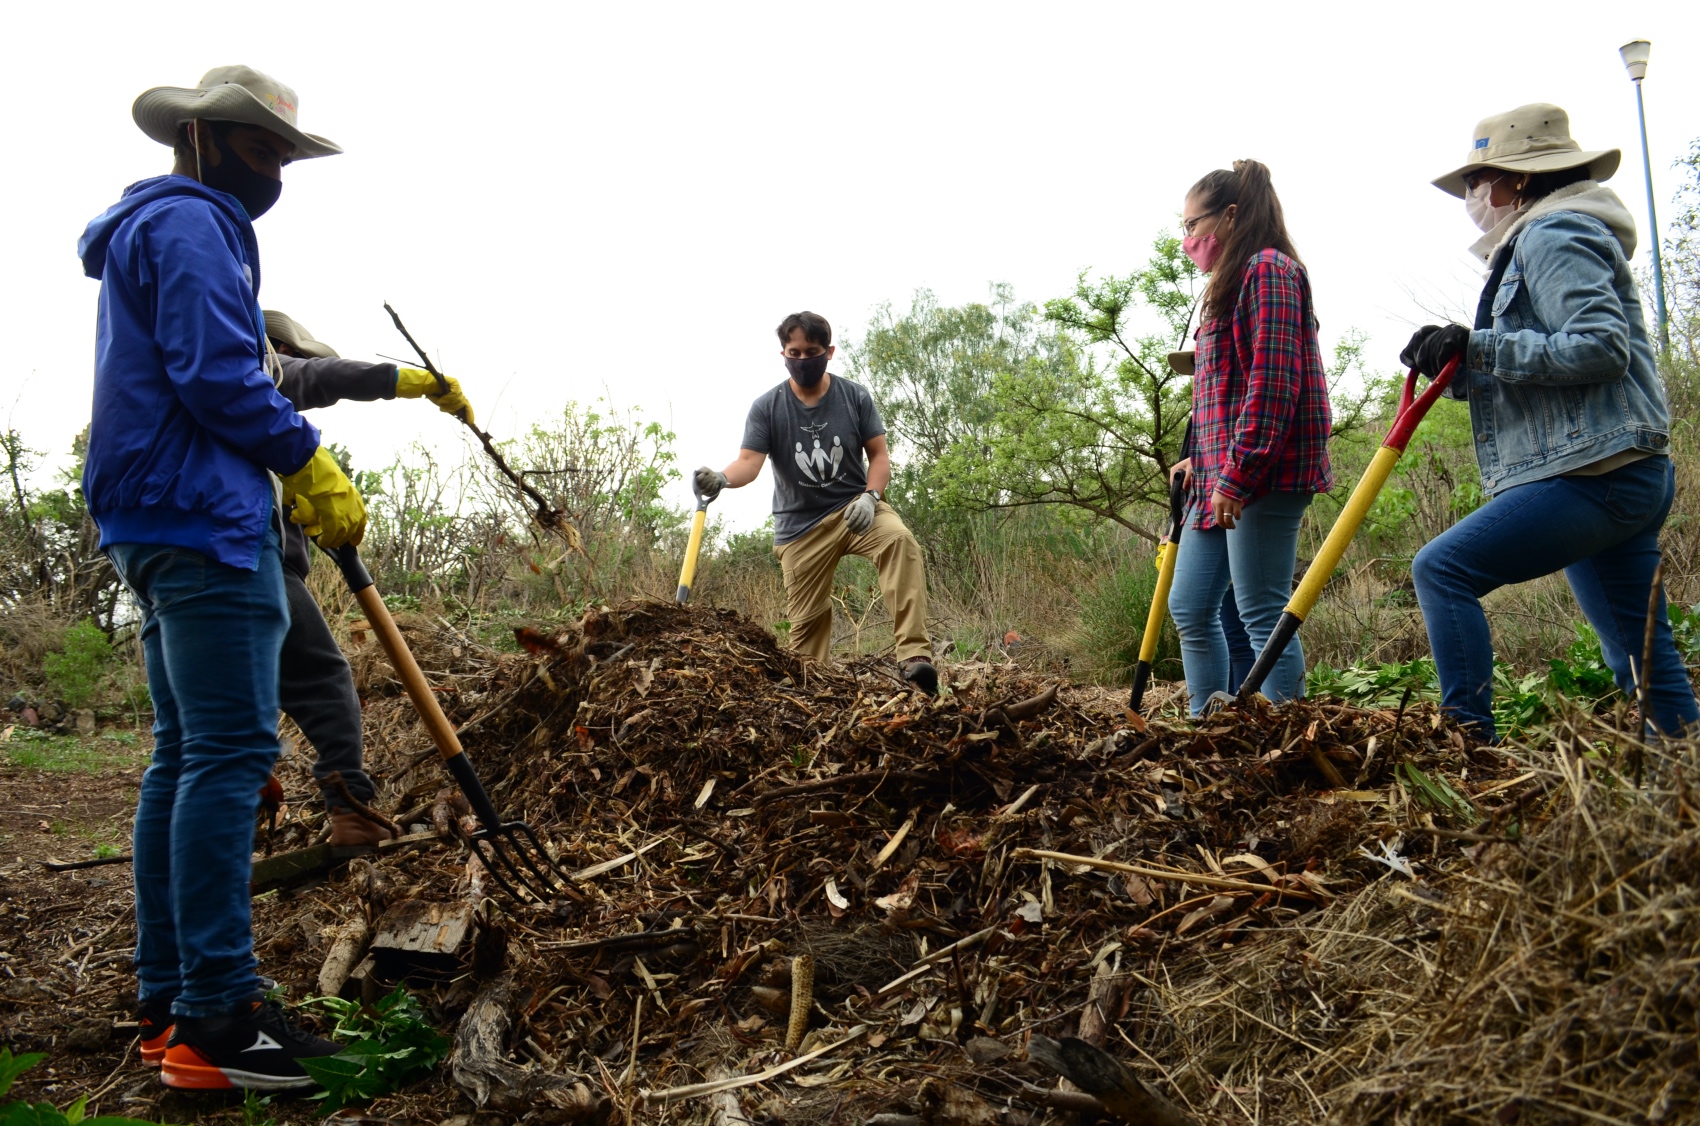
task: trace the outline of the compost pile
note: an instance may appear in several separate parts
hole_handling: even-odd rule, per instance
[[[1236,711],[1193,722],[1127,718],[1116,694],[1045,683],[1013,666],[955,666],[940,698],[916,696],[882,662],[825,668],[797,661],[764,630],[730,612],[641,602],[594,612],[561,633],[520,632],[524,655],[497,655],[448,630],[414,623],[409,635],[500,809],[535,826],[572,877],[567,898],[516,907],[462,847],[435,847],[353,864],[330,888],[287,894],[262,906],[259,925],[285,931],[268,964],[294,954],[307,980],[351,915],[377,923],[404,898],[477,905],[454,971],[408,979],[460,1033],[449,1079],[477,1105],[536,1121],[632,1114],[636,1120],[1018,1122],[1081,1105],[1023,1053],[1029,1035],[1076,1036],[1106,1049],[1195,1120],[1443,1120],[1460,1114],[1535,1121],[1574,1105],[1680,1117],[1695,1097],[1694,983],[1663,952],[1700,937],[1682,863],[1692,859],[1693,826],[1643,806],[1633,818],[1587,809],[1597,787],[1583,759],[1472,746],[1425,705],[1369,712],[1323,701]],[[415,830],[471,828],[375,645],[356,658],[378,744],[384,802]],[[821,1050],[820,1054],[760,1084],[724,1086]]]
[[[566,895],[544,904],[503,895],[462,839],[474,827],[376,644],[354,647],[381,807],[399,822],[409,841],[254,903],[261,964],[298,998],[326,989],[374,999],[404,981],[456,1045],[440,1073],[368,1108],[381,1120],[562,1122],[982,1124],[1097,1119],[1099,1104],[1028,1055],[1040,1037],[1077,1038],[1114,1056],[1182,1122],[1683,1122],[1700,1110],[1700,1039],[1696,1035],[1700,836],[1687,787],[1696,748],[1640,749],[1607,722],[1578,718],[1540,749],[1474,747],[1426,706],[1367,711],[1325,701],[1237,709],[1200,720],[1127,717],[1120,694],[1047,682],[1014,666],[954,665],[939,698],[918,697],[882,661],[824,668],[794,659],[766,631],[728,611],[646,602],[593,611],[568,630],[519,632],[524,653],[495,653],[438,620],[404,617],[402,627],[500,810],[530,822],[569,875]],[[300,751],[279,769],[294,800],[270,847],[309,844],[322,827]],[[431,938],[398,950],[397,930]]]

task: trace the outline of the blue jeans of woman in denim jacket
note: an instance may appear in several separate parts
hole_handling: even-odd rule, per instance
[[[1623,207],[1609,191],[1590,181],[1562,189],[1532,207],[1527,222],[1495,253],[1454,397],[1468,399],[1482,485],[1493,499],[1421,549],[1413,563],[1413,575],[1442,687],[1443,707],[1488,740],[1496,736],[1492,712],[1493,658],[1490,630],[1479,600],[1492,590],[1563,570],[1620,688],[1632,694],[1643,674],[1651,681],[1651,726],[1671,735],[1700,720],[1700,709],[1674,642],[1661,592],[1657,605],[1651,669],[1640,670],[1659,535],[1674,495],[1668,411],[1624,246],[1610,222]]]

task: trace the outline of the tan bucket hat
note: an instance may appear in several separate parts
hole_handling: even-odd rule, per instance
[[[1548,103],[1533,103],[1481,121],[1475,128],[1469,160],[1464,165],[1432,181],[1435,186],[1461,199],[1467,195],[1463,177],[1485,168],[1531,173],[1556,171],[1588,165],[1591,179],[1602,181],[1615,174],[1621,159],[1621,149],[1583,151],[1570,135],[1568,115],[1561,107]]]
[[[1172,372],[1179,375],[1191,377],[1195,374],[1195,351],[1187,350],[1167,353],[1167,362]]]
[[[276,342],[288,345],[302,356],[310,358],[340,358],[338,353],[328,345],[314,339],[306,329],[287,315],[276,310],[263,310],[267,337]]]
[[[295,144],[294,159],[301,159],[340,154],[343,150],[328,139],[303,132],[297,126],[298,97],[292,88],[248,66],[217,67],[207,72],[196,88],[156,87],[143,92],[132,106],[133,119],[146,135],[164,145],[175,145],[180,125],[192,120],[227,121],[262,127]]]

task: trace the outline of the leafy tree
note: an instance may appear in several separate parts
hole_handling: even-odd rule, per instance
[[[1167,233],[1154,241],[1152,256],[1143,270],[1095,281],[1083,272],[1072,296],[1047,302],[1043,321],[1050,331],[1036,334],[1036,345],[1016,363],[994,373],[986,404],[991,416],[985,439],[977,448],[958,443],[940,465],[954,499],[988,508],[1061,507],[1115,523],[1155,541],[1159,514],[1166,503],[1168,469],[1178,460],[1190,404],[1190,379],[1170,370],[1166,354],[1185,347],[1188,328],[1197,309],[1199,274],[1181,251],[1180,240]]]
[[[1016,302],[1012,286],[993,284],[988,302],[945,307],[929,289],[916,292],[906,313],[895,313],[889,303],[879,310],[860,341],[846,344],[849,375],[869,386],[886,422],[894,467],[889,496],[927,548],[930,566],[960,561],[975,537],[974,514],[988,507],[978,482],[966,482],[943,471],[944,464],[983,457],[998,429],[993,393],[996,381],[1029,364],[1042,364],[1055,343],[1036,305]]]

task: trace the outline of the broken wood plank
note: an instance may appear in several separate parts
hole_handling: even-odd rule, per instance
[[[463,901],[444,903],[415,899],[401,902],[386,912],[375,927],[370,949],[385,976],[401,977],[410,971],[449,972],[460,968],[472,928],[473,904]]]

